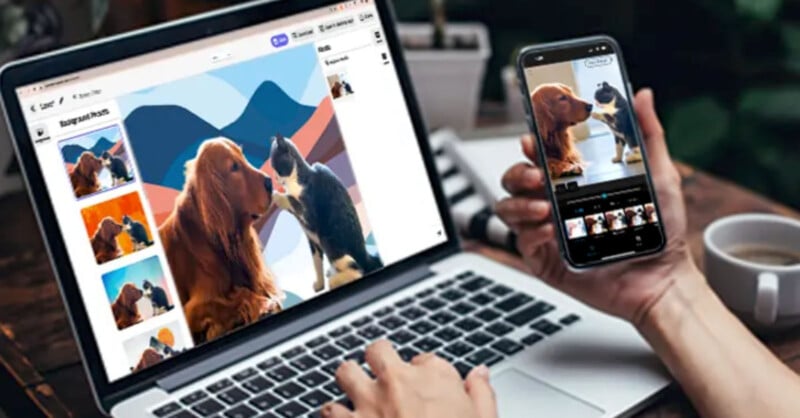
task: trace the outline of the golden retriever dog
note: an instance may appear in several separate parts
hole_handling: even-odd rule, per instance
[[[110,217],[105,217],[100,222],[96,231],[91,239],[91,243],[98,265],[120,257],[122,253],[117,242],[117,237],[123,232],[123,226]]]
[[[557,83],[550,83],[538,86],[531,95],[532,102],[536,117],[536,122],[544,147],[544,154],[551,177],[556,178],[583,174],[583,160],[575,144],[569,128],[587,120],[591,116],[593,105],[577,97],[571,88],[563,84]]]
[[[100,184],[98,179],[98,175],[103,168],[102,160],[98,158],[90,151],[85,151],[80,156],[77,163],[70,174],[70,179],[75,195],[79,198],[97,192],[100,188]]]
[[[143,291],[139,289],[132,283],[125,283],[121,289],[117,297],[111,306],[117,327],[121,330],[142,321],[142,319],[136,303],[143,297]]]
[[[186,164],[186,182],[172,212],[160,227],[159,231],[191,331],[198,342],[212,340],[240,326],[256,321],[264,315],[280,311],[283,294],[277,287],[263,260],[260,242],[253,223],[266,213],[271,204],[272,180],[248,162],[239,146],[223,137],[204,141],[195,158]]]

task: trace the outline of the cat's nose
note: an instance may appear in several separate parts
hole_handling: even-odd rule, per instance
[[[264,182],[265,187],[267,191],[267,192],[271,194],[273,191],[272,179],[269,177],[265,177]]]
[[[593,109],[593,105],[591,104],[586,104],[586,110],[587,112],[591,112]]]

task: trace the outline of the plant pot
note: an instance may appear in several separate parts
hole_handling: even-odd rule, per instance
[[[520,94],[520,83],[517,74],[516,68],[512,66],[506,66],[501,71],[501,77],[504,88],[506,100],[506,111],[509,123],[514,123],[525,122],[526,113],[524,107],[524,102],[525,98]]]
[[[486,27],[478,23],[465,23],[461,24],[448,24],[446,31],[446,37],[459,37],[477,40],[475,47],[471,49],[406,49],[405,56],[413,83],[417,98],[429,129],[432,130],[443,127],[450,127],[457,130],[468,130],[474,128],[478,111],[487,61],[491,55],[491,48]],[[433,26],[429,24],[399,24],[398,28],[401,39],[432,39]]]

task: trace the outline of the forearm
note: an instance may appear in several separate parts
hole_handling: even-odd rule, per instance
[[[639,329],[687,393],[704,418],[775,417],[800,416],[800,379],[765,347],[727,310],[709,287],[700,273],[692,265],[683,274],[653,307]]]

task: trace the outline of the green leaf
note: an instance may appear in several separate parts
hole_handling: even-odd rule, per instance
[[[800,90],[800,86],[789,86],[778,88],[756,88],[747,90],[743,92],[738,106],[739,112],[765,120],[780,122],[796,122],[800,121]]]
[[[761,20],[766,21],[771,20],[775,18],[782,5],[782,0],[735,0],[736,9],[741,14]]]
[[[667,131],[670,147],[678,159],[683,159],[688,162],[701,165],[711,163],[715,157],[714,151],[719,144],[724,141],[730,131],[731,118],[730,111],[726,109],[714,98],[705,96],[687,100],[673,109],[667,122]]]

